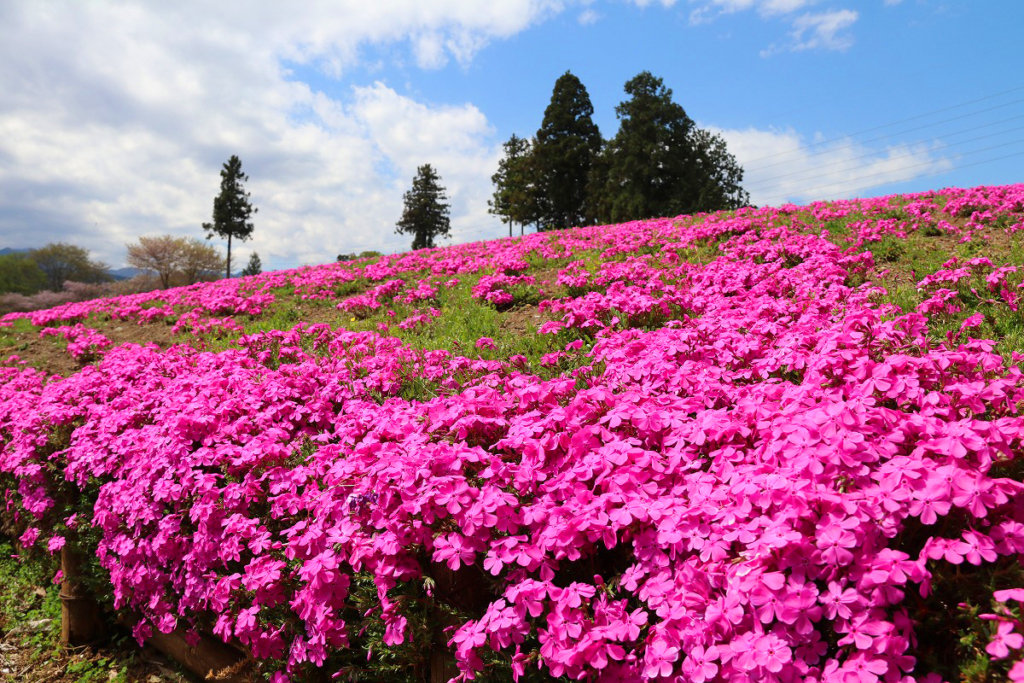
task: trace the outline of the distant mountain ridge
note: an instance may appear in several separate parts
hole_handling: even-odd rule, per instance
[[[153,272],[131,267],[124,267],[116,269],[109,269],[108,272],[117,280],[130,279],[138,275],[148,272]]]
[[[28,248],[15,248],[5,247],[0,250],[0,256],[5,255],[16,253],[26,253],[32,250]]]

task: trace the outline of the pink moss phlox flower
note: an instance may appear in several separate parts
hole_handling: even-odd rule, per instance
[[[63,539],[61,520],[95,535],[115,603],[140,615],[135,637],[208,620],[216,637],[242,644],[257,660],[283,661],[278,683],[339,661],[338,654],[363,641],[362,627],[379,627],[384,647],[408,646],[422,605],[444,598],[439,573],[487,577],[487,602],[447,631],[462,679],[471,680],[495,657],[510,662],[513,673],[596,680],[894,682],[919,677],[917,603],[931,604],[930,585],[957,567],[983,571],[1024,554],[1023,485],[1008,476],[1024,449],[1024,374],[985,339],[937,343],[934,329],[983,329],[959,318],[971,297],[1011,311],[1020,275],[1015,267],[969,258],[917,276],[923,302],[913,311],[880,304],[873,247],[923,230],[974,240],[1021,220],[1024,185],[927,192],[899,199],[906,215],[896,218],[892,196],[597,226],[266,274],[4,316],[1,325],[22,318],[88,341],[83,321],[96,314],[136,324],[174,323],[177,330],[233,342],[217,352],[182,346],[105,346],[93,365],[62,379],[19,365],[0,365],[0,470],[7,483],[2,505],[23,540],[55,551]],[[540,368],[520,356],[490,359],[411,347],[394,335],[439,323],[447,291],[461,279],[479,279],[472,296],[499,310],[539,299]],[[267,309],[281,288],[360,318],[400,318],[359,333],[321,324],[243,335],[242,321]],[[1022,638],[1006,605],[997,608],[990,657],[1016,656]],[[536,289],[536,257],[564,264],[547,296]],[[87,493],[95,506],[75,519],[66,505],[69,490]],[[846,220],[849,240],[822,234],[822,222]],[[996,601],[1021,600],[1024,588],[994,593]],[[926,539],[915,557],[901,539]]]

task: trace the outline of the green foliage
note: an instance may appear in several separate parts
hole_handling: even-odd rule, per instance
[[[30,652],[34,662],[43,662],[57,655],[59,650],[61,607],[59,599],[59,590],[51,583],[58,566],[51,557],[43,561],[27,561],[6,541],[0,541],[0,581],[6,588],[0,595],[0,632],[10,633],[16,629],[22,633],[18,643]]]
[[[690,181],[694,198],[690,212],[709,212],[734,209],[749,205],[750,201],[749,194],[742,188],[743,170],[733,155],[728,152],[726,144],[722,137],[703,129],[695,128],[690,135],[694,157],[690,170]]]
[[[490,214],[501,216],[503,222],[509,224],[509,236],[512,237],[512,224],[518,223],[523,231],[524,225],[537,222],[537,188],[534,181],[532,143],[514,134],[504,144],[505,157],[499,162],[498,171],[490,178],[495,186],[495,191],[492,199],[488,201]]]
[[[16,680],[44,680],[58,676],[61,681],[73,680],[79,683],[126,683],[133,680],[147,680],[133,675],[131,671],[143,668],[139,650],[133,639],[124,632],[116,631],[101,655],[90,649],[73,652],[66,652],[60,645],[61,615],[60,589],[52,580],[58,568],[57,557],[40,553],[18,553],[8,540],[0,540],[0,584],[5,587],[0,593],[0,632],[4,633],[4,643],[30,659],[29,669],[19,672],[29,677]]]
[[[404,194],[404,208],[402,216],[396,225],[396,233],[413,235],[412,249],[434,248],[437,237],[448,237],[450,233],[449,205],[444,187],[440,185],[440,178],[429,163],[418,167],[411,189]]]
[[[383,255],[381,252],[373,250],[365,250],[358,254],[352,253],[342,253],[337,255],[337,262],[341,262],[352,261],[358,259],[369,259],[378,258]]]
[[[902,312],[913,312],[930,294],[926,291],[919,291],[916,283],[939,270],[954,255],[962,261],[976,257],[986,257],[996,265],[1024,263],[1024,242],[1019,236],[997,241],[975,240],[959,243],[950,238],[938,239],[922,230],[910,233],[904,238],[886,236],[865,246],[873,255],[877,270],[885,274],[877,280],[889,292],[880,300],[897,305]],[[982,274],[977,274],[962,281],[954,288],[958,295],[952,302],[961,309],[957,312],[935,313],[929,316],[929,336],[936,343],[947,343],[969,337],[996,340],[995,350],[1011,361],[1013,352],[1024,353],[1024,321],[1019,312],[993,299]],[[980,325],[964,333],[960,332],[962,323],[974,313],[982,313],[984,317]],[[1024,275],[1019,273],[1008,277],[1008,284],[1015,289],[1024,279]],[[843,239],[830,223],[830,239],[844,246]],[[850,216],[847,220],[862,220],[863,216]]]
[[[895,237],[885,237],[877,243],[869,245],[876,264],[884,266],[900,261],[906,252],[907,247],[905,240]]]
[[[940,562],[932,562],[931,599],[915,599],[911,601],[918,639],[929,646],[918,649],[917,654],[921,659],[921,671],[942,672],[945,680],[957,680],[967,683],[993,683],[1007,680],[1009,665],[1006,661],[993,660],[985,649],[995,635],[997,622],[980,618],[982,614],[1001,613],[1015,619],[1020,617],[1020,606],[993,602],[993,591],[1018,587],[1024,578],[1024,572],[1016,558],[1008,558],[996,564],[977,568],[969,564],[952,568]]]
[[[250,256],[248,263],[241,273],[242,276],[250,276],[262,273],[262,264],[257,252],[254,251]]]
[[[20,253],[0,254],[0,294],[8,293],[33,294],[46,287],[48,280],[46,275],[39,267],[34,260],[26,254]]]
[[[58,591],[46,587],[52,585],[52,579],[59,567],[55,557],[45,557],[27,561],[7,540],[0,540],[0,582],[7,587],[16,587],[18,590],[6,590],[0,594],[0,616],[5,626],[11,622],[54,619],[56,628],[47,629],[54,645],[59,635],[59,622],[61,611]]]
[[[250,204],[251,193],[245,192],[243,184],[249,177],[242,172],[241,161],[236,155],[232,155],[220,171],[221,179],[220,192],[214,200],[212,223],[204,223],[202,227],[207,232],[207,239],[217,236],[227,239],[226,277],[231,277],[231,242],[233,238],[243,241],[249,240],[255,227],[250,217],[259,211]]]
[[[586,89],[576,76],[567,71],[556,81],[550,103],[547,108],[533,148],[531,176],[539,191],[536,196],[536,220],[542,229],[562,229],[585,224],[585,207],[592,162],[601,149],[602,141],[598,127],[592,120],[593,107]]]
[[[58,241],[32,251],[28,255],[46,276],[46,285],[52,291],[61,291],[66,281],[97,283],[113,281],[106,265],[100,262],[92,261],[87,250],[81,247]]]
[[[605,150],[608,171],[602,194],[596,203],[599,221],[616,222],[656,216],[678,215],[690,201],[684,195],[688,166],[695,160],[689,137],[694,124],[680,105],[672,101],[672,91],[664,86],[662,80],[645,71],[625,83],[624,90],[631,97],[616,106],[616,114],[620,121],[620,129]]]
[[[603,160],[595,166],[595,172],[590,179],[591,209],[597,222],[619,222],[644,218],[737,208],[749,203],[749,197],[741,187],[743,172],[721,138],[696,127],[681,105],[672,101],[672,90],[665,87],[662,80],[645,71],[624,84],[629,98],[616,107],[621,129],[606,147]]]

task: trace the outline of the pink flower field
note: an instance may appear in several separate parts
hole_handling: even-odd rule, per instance
[[[254,674],[274,682],[315,680],[423,680],[438,649],[450,651],[456,680],[895,683],[1024,679],[1024,374],[1024,319],[1019,309],[1024,271],[1024,184],[760,209],[575,229],[293,270],[7,315],[0,329],[0,487],[5,493],[2,529],[31,555],[73,547],[89,557],[90,585],[108,608],[138,617],[133,634],[142,643],[156,631],[209,632],[250,652]],[[38,370],[33,348],[66,354],[66,372]],[[163,331],[164,344],[116,343],[127,328],[143,342],[148,330]]]

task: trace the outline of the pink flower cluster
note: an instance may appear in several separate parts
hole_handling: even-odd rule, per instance
[[[39,337],[56,336],[62,336],[67,342],[67,351],[77,360],[86,362],[95,358],[111,345],[111,341],[105,336],[93,329],[86,327],[79,323],[73,326],[63,326],[55,328],[49,327],[42,329]]]
[[[509,275],[501,273],[482,276],[472,291],[473,298],[482,299],[492,304],[500,310],[507,308],[514,304],[517,290],[530,286],[535,284],[535,278],[528,275]]]
[[[109,350],[98,364],[60,381],[26,368],[0,367],[0,473],[10,481],[6,504],[48,543],[65,515],[55,491],[69,485],[96,495],[92,519],[117,605],[142,614],[136,636],[202,624],[264,659],[284,662],[275,680],[285,681],[355,645],[351,598],[358,578],[372,576],[378,602],[367,614],[383,623],[385,646],[399,646],[410,639],[407,592],[442,570],[486,584],[487,605],[452,628],[449,637],[464,681],[503,658],[517,679],[532,669],[577,680],[865,683],[929,680],[921,661],[917,613],[947,572],[1017,564],[1024,553],[1024,488],[1018,475],[1024,444],[1024,374],[993,351],[993,341],[933,342],[928,337],[929,316],[943,314],[938,303],[910,312],[876,304],[879,287],[861,283],[873,266],[871,253],[833,245],[816,226],[794,225],[795,206],[689,219],[648,221],[386,257],[359,268],[373,288],[337,305],[357,315],[394,299],[429,300],[458,274],[480,273],[483,298],[530,279],[528,256],[564,259],[559,283],[582,291],[541,305],[559,318],[541,330],[578,337],[567,348],[585,361],[549,380],[532,373],[522,357],[490,361],[410,348],[392,337],[315,325],[240,337],[238,348],[217,353],[127,345]],[[331,300],[342,264],[182,292],[205,316],[257,310],[269,301],[271,285]],[[909,196],[912,216],[970,216],[978,232],[1021,219],[1024,185]],[[1021,621],[1004,609],[988,616],[997,625],[987,653],[1021,675]],[[891,198],[810,206],[818,221],[891,210]],[[979,262],[963,267],[1000,291],[1016,280],[1015,269]],[[717,243],[717,259],[691,263],[695,248]],[[429,400],[402,398],[411,386],[431,386]],[[60,427],[75,428],[54,453],[50,439]],[[960,286],[952,271],[921,285]],[[602,255],[595,273],[581,261],[583,251]],[[1021,598],[1019,590],[996,593],[996,601]],[[123,302],[98,304],[113,316]],[[581,338],[594,341],[583,357]]]

